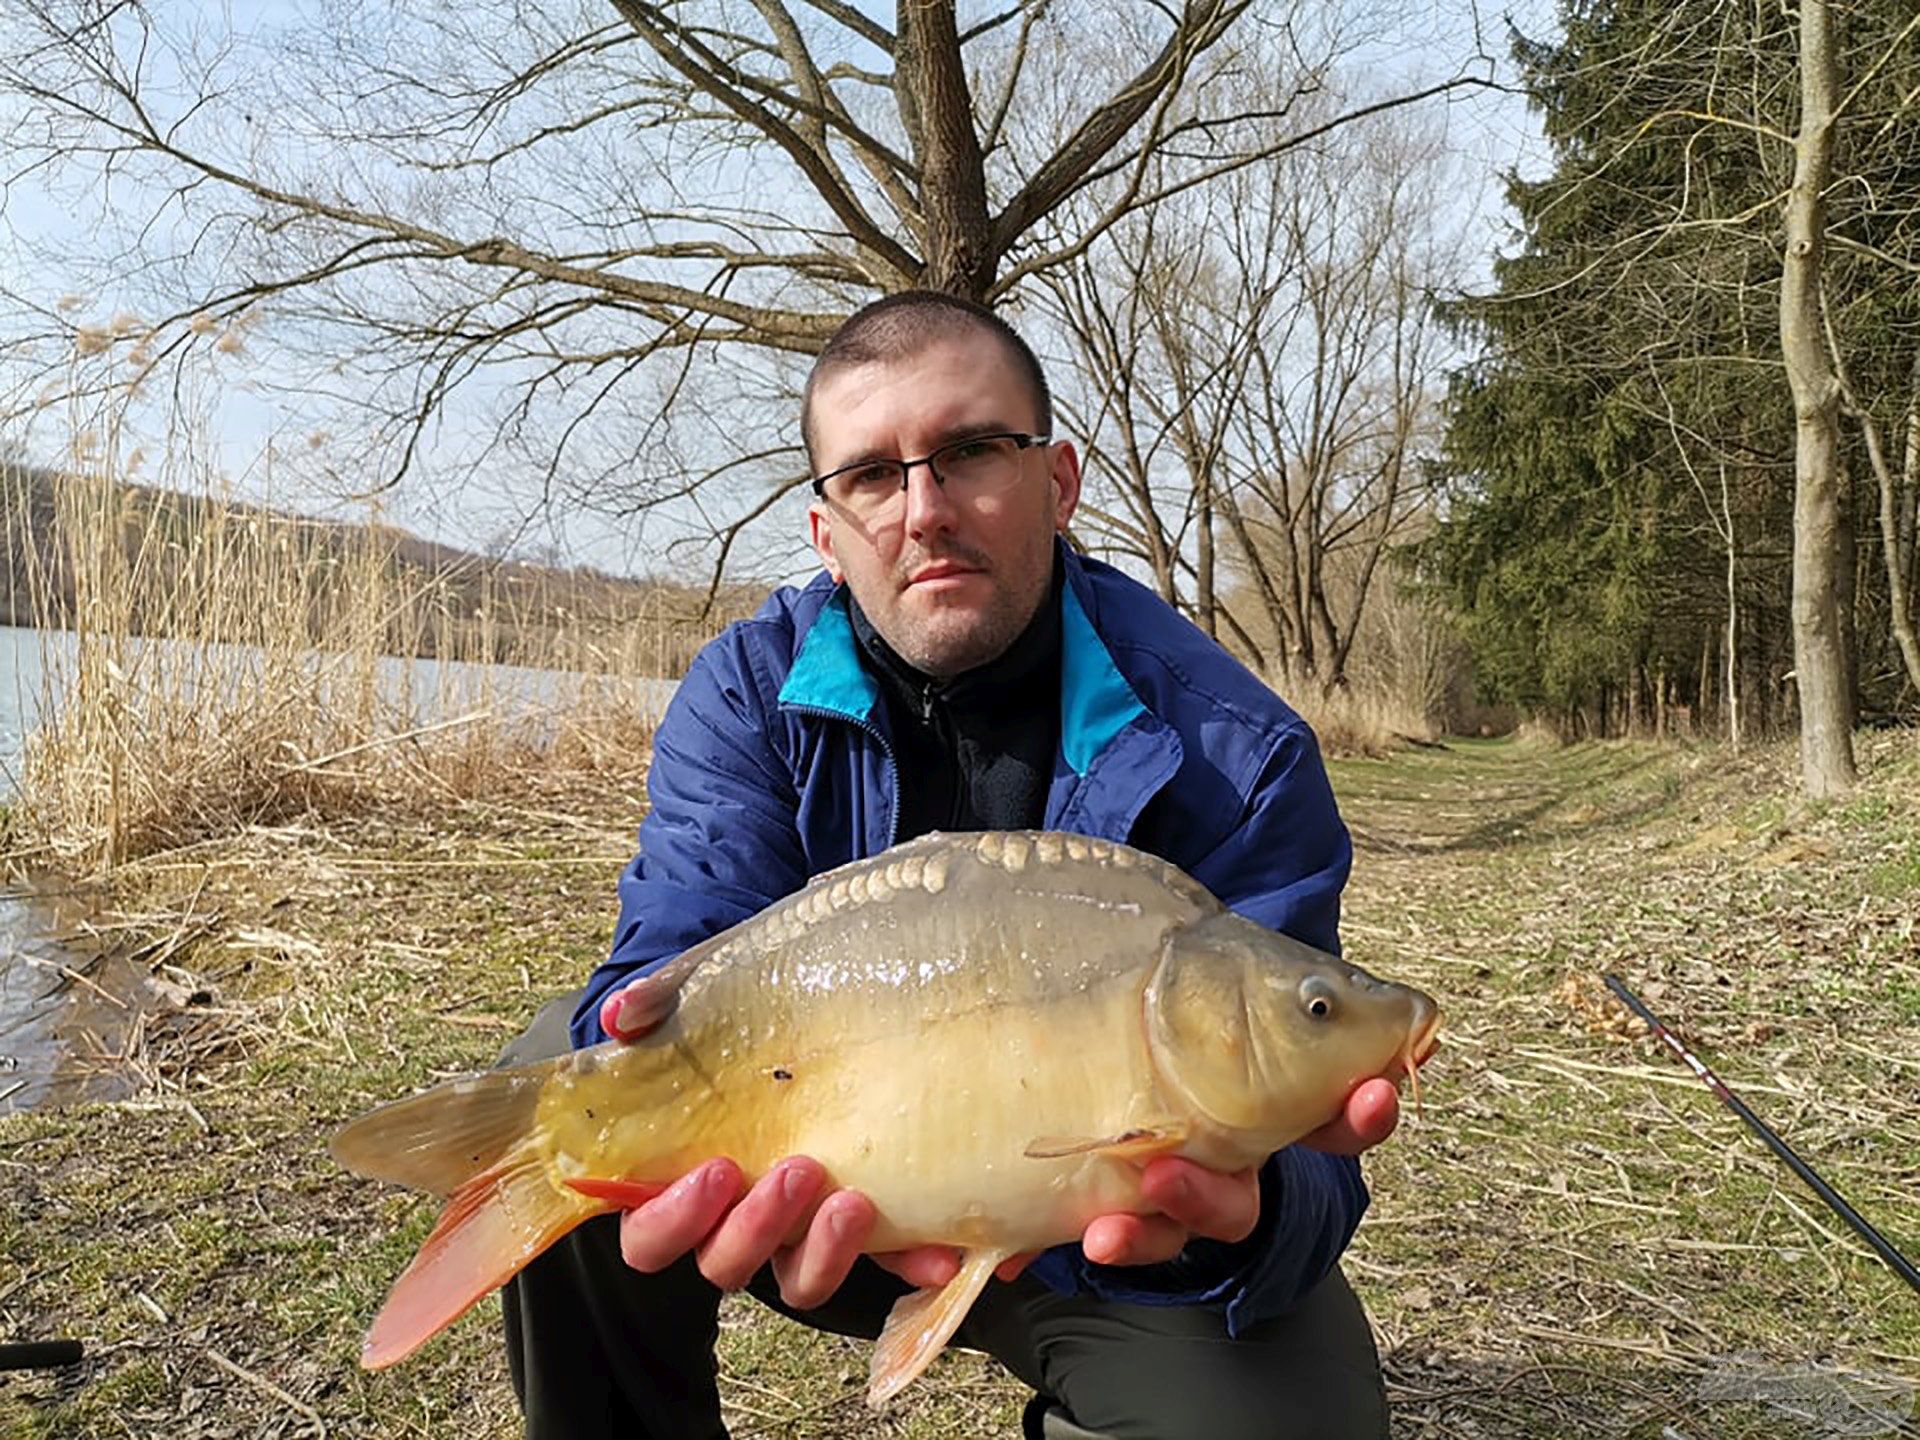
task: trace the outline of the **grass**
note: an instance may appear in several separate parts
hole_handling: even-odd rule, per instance
[[[1623,1022],[1593,978],[1617,970],[1863,1211],[1912,1253],[1920,1234],[1920,911],[1908,880],[1920,842],[1920,746],[1908,735],[1862,737],[1868,779],[1855,800],[1822,810],[1793,803],[1791,752],[1468,741],[1333,766],[1359,849],[1345,932],[1353,959],[1432,990],[1449,1011],[1445,1045],[1426,1073],[1424,1113],[1366,1162],[1375,1202],[1346,1263],[1378,1329],[1400,1436],[1601,1436],[1740,1440],[1828,1433],[1754,1397],[1825,1364],[1866,1378],[1920,1375],[1920,1306],[1687,1074]],[[133,1101],[0,1118],[0,1338],[73,1333],[91,1347],[83,1373],[0,1375],[0,1433],[25,1437],[516,1434],[490,1303],[396,1371],[367,1376],[353,1364],[362,1330],[432,1218],[424,1202],[338,1173],[323,1152],[326,1134],[368,1104],[489,1061],[541,1001],[575,983],[602,951],[639,801],[637,770],[584,783],[537,775],[514,801],[482,797],[344,818],[302,817],[122,865],[100,899],[103,946],[189,935],[165,961],[207,998],[155,1010],[135,1055],[147,1088]],[[735,1435],[946,1437],[1015,1433],[1019,1389],[982,1359],[951,1355],[882,1418],[863,1409],[864,1347],[818,1337],[743,1302],[726,1308],[720,1358]]]

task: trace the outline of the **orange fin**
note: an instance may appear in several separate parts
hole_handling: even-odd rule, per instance
[[[667,1187],[664,1183],[589,1177],[573,1177],[562,1182],[569,1188],[584,1196],[605,1202],[622,1210],[635,1209],[661,1194]]]
[[[867,1400],[877,1410],[928,1367],[958,1327],[999,1264],[1016,1252],[1010,1249],[972,1249],[964,1252],[961,1269],[943,1289],[918,1289],[897,1301],[887,1317],[873,1354]]]
[[[404,1359],[579,1223],[613,1206],[554,1187],[541,1160],[528,1150],[519,1150],[457,1189],[437,1224],[394,1287],[362,1346],[361,1364],[369,1369],[383,1368]]]
[[[1042,1159],[1062,1158],[1078,1154],[1099,1154],[1120,1159],[1147,1159],[1176,1150],[1188,1140],[1189,1130],[1184,1121],[1168,1121],[1147,1126],[1133,1127],[1117,1135],[1093,1138],[1045,1136],[1036,1138],[1028,1144],[1023,1153],[1027,1158]]]

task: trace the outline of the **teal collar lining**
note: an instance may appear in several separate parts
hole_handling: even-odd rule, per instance
[[[1077,595],[1072,573],[1062,591],[1061,754],[1076,775],[1085,775],[1099,754],[1129,725],[1148,711],[1119,670]],[[837,587],[808,630],[778,698],[781,705],[834,713],[864,726],[871,723],[879,702],[879,685],[861,663],[849,615],[845,585]]]
[[[848,609],[848,593],[842,584],[836,587],[805,635],[800,650],[778,695],[780,705],[833,712],[865,726],[870,722],[879,700],[879,684],[861,664]]]

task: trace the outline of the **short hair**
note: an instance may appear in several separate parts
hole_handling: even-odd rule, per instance
[[[833,333],[815,359],[804,388],[801,416],[802,438],[810,467],[816,463],[812,417],[813,395],[823,377],[833,371],[902,360],[940,340],[980,329],[996,337],[1008,350],[1031,393],[1039,434],[1049,434],[1052,424],[1050,389],[1035,353],[1013,328],[986,306],[943,292],[915,288],[883,296],[855,312]]]

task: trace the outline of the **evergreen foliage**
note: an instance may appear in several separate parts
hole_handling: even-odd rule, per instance
[[[1488,294],[1456,302],[1448,317],[1481,357],[1452,377],[1447,451],[1448,513],[1423,560],[1465,617],[1484,696],[1605,732],[1665,701],[1703,709],[1708,723],[1724,708],[1730,568],[1742,710],[1767,725],[1784,722],[1792,706],[1789,616],[1794,417],[1779,352],[1780,214],[1790,175],[1797,103],[1795,17],[1775,7],[1694,0],[1574,0],[1561,8],[1563,40],[1546,44],[1515,34],[1512,47],[1552,151],[1552,172],[1507,183],[1519,233]],[[1920,244],[1913,219],[1920,192],[1920,52],[1908,0],[1862,0],[1844,10],[1843,86],[1859,93],[1842,122],[1843,183],[1831,197],[1828,314],[1856,395],[1892,438],[1903,435],[1920,351]],[[1874,480],[1850,419],[1863,699],[1869,711],[1900,704],[1902,680],[1889,637]]]

